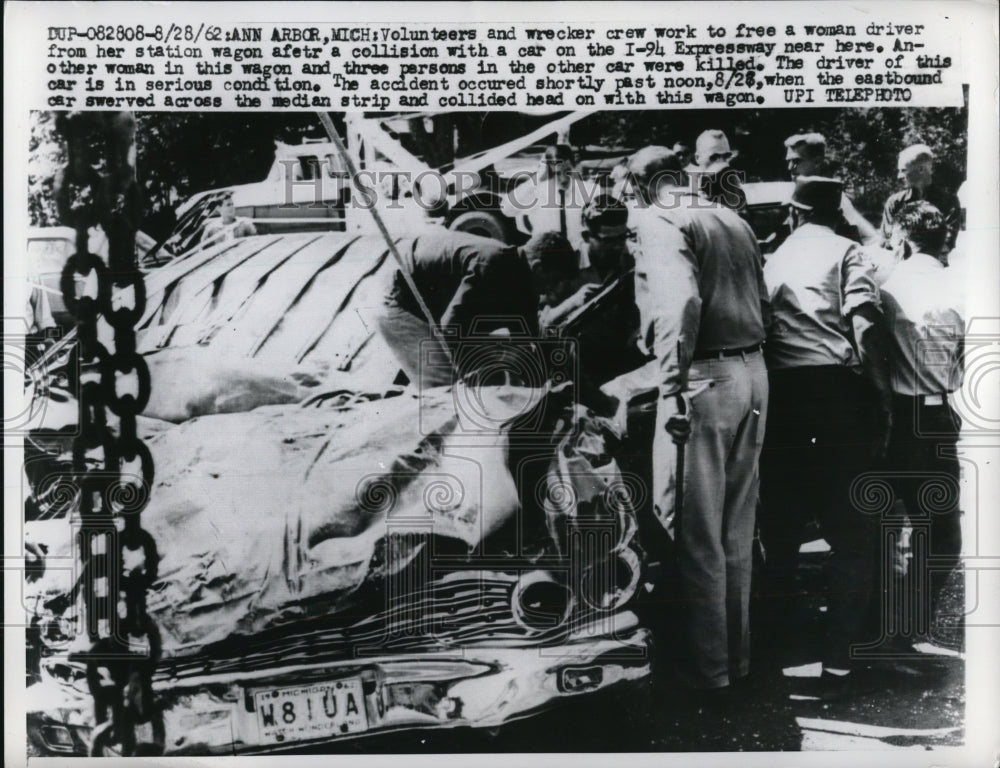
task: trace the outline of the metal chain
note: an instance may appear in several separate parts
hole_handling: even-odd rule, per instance
[[[136,262],[135,236],[143,209],[136,173],[135,119],[129,112],[61,114],[57,124],[67,143],[67,165],[56,186],[56,202],[62,221],[76,230],[76,250],[63,267],[61,289],[65,303],[76,319],[76,343],[68,366],[71,390],[77,393],[79,405],[79,432],[72,445],[74,476],[80,491],[78,549],[80,555],[82,610],[91,648],[75,658],[85,661],[98,726],[93,732],[91,754],[101,754],[106,746],[119,745],[123,755],[162,750],[165,742],[162,714],[154,703],[151,683],[161,646],[158,630],[146,612],[146,591],[157,578],[159,556],[153,537],[141,526],[141,512],[147,504],[155,472],[150,451],[138,435],[136,418],[150,400],[150,371],[136,347],[135,326],[146,308],[145,282]],[[89,229],[97,224],[103,228],[108,240],[108,263],[89,251]],[[136,744],[135,725],[151,721],[156,744],[150,749]],[[98,332],[101,319],[113,330],[113,353],[101,342]],[[120,394],[118,378],[127,374],[136,380],[135,394]],[[91,469],[86,453],[101,448],[102,469]],[[139,462],[139,475],[123,472],[123,462]],[[117,435],[108,424],[108,410],[117,417]],[[80,279],[95,287],[77,296]],[[103,683],[102,669],[109,673],[110,689]]]

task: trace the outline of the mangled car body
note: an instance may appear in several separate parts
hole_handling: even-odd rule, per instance
[[[152,687],[162,708],[166,754],[259,753],[402,728],[501,725],[559,701],[649,674],[649,636],[630,609],[644,567],[629,479],[614,459],[619,436],[612,423],[575,402],[573,387],[455,385],[423,391],[396,384],[398,368],[371,321],[393,260],[382,238],[331,232],[266,235],[241,239],[178,258],[147,275],[147,307],[138,327],[138,346],[152,370],[152,397],[138,425],[157,467],[143,519],[159,550],[158,576],[147,597],[159,649]],[[45,557],[27,588],[34,642],[29,651],[29,740],[43,754],[86,753],[95,724],[91,697],[77,653],[81,645],[74,547],[74,498],[59,481],[70,471],[66,451],[74,430],[76,403],[58,390],[59,366],[52,366],[45,410],[30,436],[26,469],[33,505],[25,535]]]

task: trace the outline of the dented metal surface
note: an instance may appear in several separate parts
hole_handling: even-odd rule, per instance
[[[616,440],[612,422],[595,417],[563,394],[515,387],[488,387],[475,394],[495,429],[467,430],[458,394],[446,388],[421,393],[390,386],[396,367],[365,315],[381,300],[379,272],[387,268],[385,245],[374,239],[333,233],[250,238],[177,260],[151,275],[138,346],[149,360],[156,395],[139,427],[156,460],[157,475],[144,520],[161,545],[162,560],[147,610],[161,628],[163,651],[153,685],[165,709],[168,753],[227,754],[417,727],[495,726],[560,700],[647,675],[649,635],[626,609],[639,584],[641,553],[637,548],[635,514],[608,446]],[[92,725],[89,701],[80,694],[79,668],[66,659],[73,649],[72,499],[58,496],[59,449],[75,408],[49,409],[34,437],[50,451],[46,494],[43,514],[26,524],[29,538],[46,543],[49,568],[29,590],[41,643],[38,682],[28,688],[30,735],[44,752],[79,752]],[[263,724],[246,703],[266,696],[317,715],[339,683],[342,708],[358,685],[363,689],[364,709],[287,734],[280,723]]]

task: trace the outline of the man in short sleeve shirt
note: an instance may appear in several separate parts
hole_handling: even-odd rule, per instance
[[[210,219],[205,225],[201,242],[204,247],[258,234],[251,219],[236,216],[236,211],[232,191],[226,191],[220,203],[219,217]]]
[[[945,264],[946,223],[943,214],[926,201],[909,202],[897,214],[896,226],[908,246],[909,257],[900,262],[882,288],[884,311],[891,328],[891,378],[893,394],[893,434],[887,457],[897,497],[902,500],[912,529],[911,550],[933,557],[933,568],[923,559],[911,561],[915,589],[900,596],[915,620],[910,642],[936,642],[934,618],[939,598],[952,570],[958,565],[961,548],[961,514],[959,506],[959,463],[956,452],[960,420],[949,404],[949,395],[961,387],[963,375],[964,301],[962,286]],[[929,482],[938,493],[920,492]]]
[[[774,620],[760,628],[766,632],[780,630],[792,607],[788,598],[794,591],[797,557],[805,526],[815,513],[832,552],[828,561],[828,625],[823,657],[825,678],[845,679],[850,670],[850,645],[861,640],[864,613],[876,592],[872,580],[879,535],[878,517],[860,511],[852,498],[852,486],[872,460],[872,448],[888,440],[890,406],[884,328],[872,268],[855,243],[835,233],[843,187],[838,180],[816,177],[798,177],[792,201],[796,230],[769,258],[763,272],[773,313],[766,344],[771,396],[767,435],[761,459],[761,537],[767,558],[762,608]],[[877,434],[872,434],[872,423],[882,426]]]

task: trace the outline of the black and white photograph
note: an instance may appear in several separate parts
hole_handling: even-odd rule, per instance
[[[15,135],[27,164],[16,185],[27,224],[6,260],[4,366],[17,374],[19,412],[5,393],[5,444],[22,448],[17,475],[5,470],[6,508],[5,583],[7,627],[18,628],[16,679],[25,760],[83,757],[332,759],[411,755],[684,755],[707,766],[718,753],[839,753],[916,765],[949,765],[993,718],[976,710],[978,608],[997,599],[987,575],[996,562],[978,519],[995,508],[987,447],[995,442],[999,323],[973,300],[987,234],[977,157],[970,152],[970,85],[957,105],[849,104],[674,106],[502,108],[336,109],[337,98],[315,109],[77,109],[60,96],[24,114]],[[49,71],[76,72],[71,46],[50,26]]]

